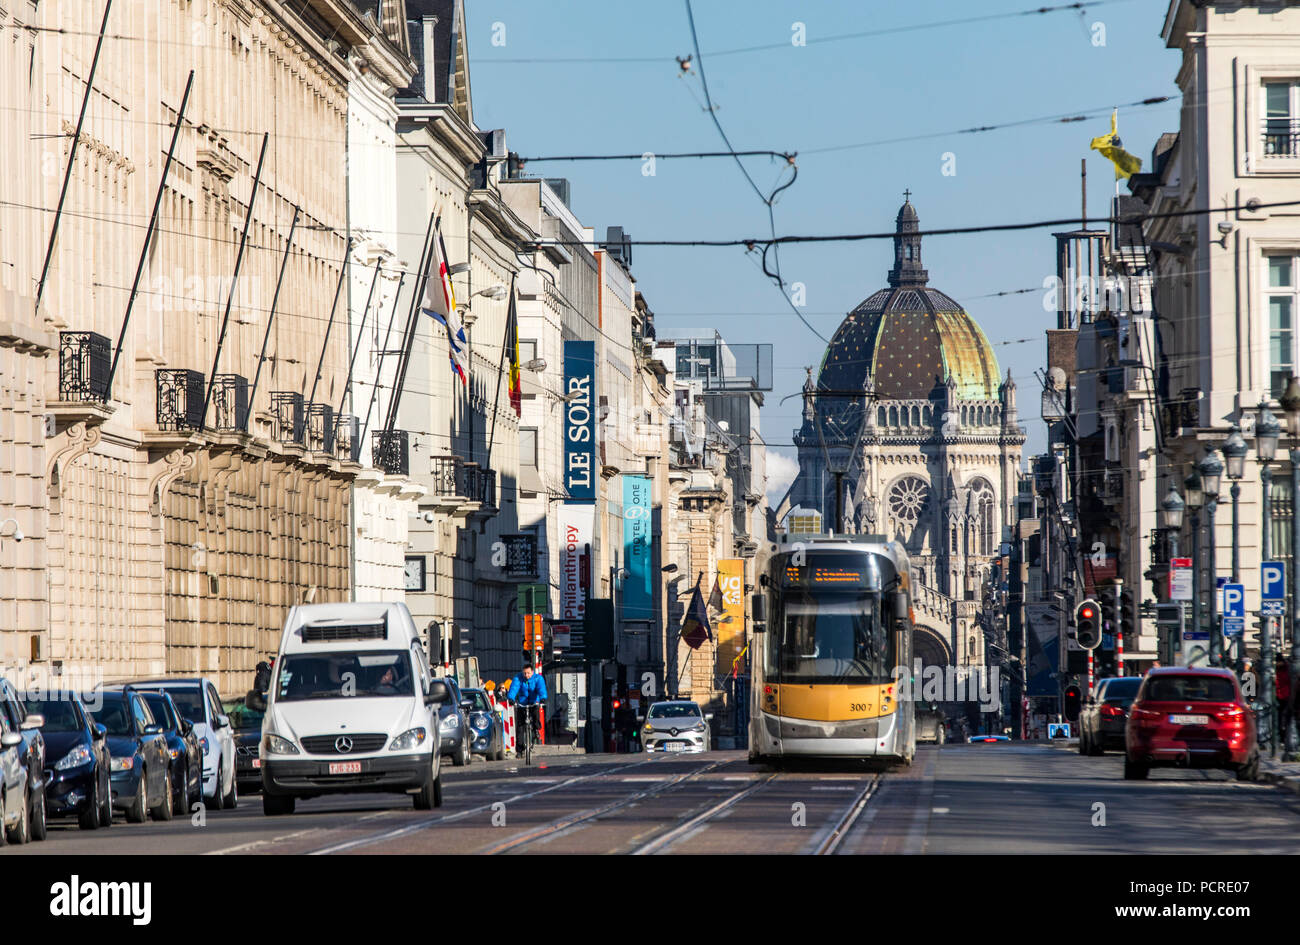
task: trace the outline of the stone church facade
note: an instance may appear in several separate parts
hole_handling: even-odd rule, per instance
[[[795,436],[800,471],[778,510],[778,521],[794,510],[819,511],[826,530],[883,535],[902,542],[911,557],[914,572],[915,652],[926,664],[970,666],[984,663],[984,644],[976,616],[980,589],[1012,519],[1024,433],[1017,420],[1016,387],[1009,374],[1002,381],[991,346],[977,323],[951,298],[930,286],[921,259],[921,238],[917,213],[908,200],[897,213],[893,263],[886,284],[849,313],[832,338],[815,379],[811,368],[804,389],[803,423]]]

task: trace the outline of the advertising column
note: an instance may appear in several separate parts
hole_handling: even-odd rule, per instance
[[[594,403],[595,346],[593,341],[567,340],[564,344],[564,380],[565,412],[563,428],[563,481],[565,496],[559,510],[560,561],[561,577],[559,624],[569,626],[570,646],[565,656],[579,665],[587,663],[584,623],[591,568],[596,490],[595,412]],[[558,680],[555,690],[570,693],[579,700],[578,711],[569,714],[577,723],[579,741],[592,750],[601,746],[599,698],[591,699],[586,694],[601,691],[599,675],[589,679],[592,666],[575,667]],[[585,722],[589,719],[596,723],[593,737],[587,738]]]

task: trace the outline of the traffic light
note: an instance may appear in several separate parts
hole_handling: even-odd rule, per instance
[[[1081,648],[1089,650],[1097,648],[1101,641],[1101,610],[1097,602],[1091,598],[1079,603],[1075,613],[1076,641]]]
[[[1069,722],[1076,722],[1080,714],[1082,703],[1082,693],[1079,685],[1071,684],[1064,689],[1064,700],[1063,713]]]

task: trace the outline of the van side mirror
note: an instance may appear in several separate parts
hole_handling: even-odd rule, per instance
[[[450,690],[446,683],[440,680],[435,679],[430,682],[426,690],[425,699],[425,704],[436,704],[440,705],[446,702],[450,699]]]
[[[247,707],[256,711],[260,711],[264,712],[266,708],[266,700],[264,692],[255,689],[247,692],[244,702]]]
[[[753,621],[753,629],[755,633],[761,633],[766,631],[767,615],[767,599],[765,594],[757,593],[752,596],[751,605],[751,609]]]

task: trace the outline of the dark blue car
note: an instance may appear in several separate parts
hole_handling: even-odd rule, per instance
[[[129,823],[142,823],[150,813],[158,820],[170,820],[173,810],[170,768],[166,738],[161,727],[153,717],[141,693],[127,686],[102,689],[97,692],[100,704],[92,713],[94,719],[105,727],[111,759],[110,781],[113,805],[124,810]]]
[[[75,693],[60,693],[49,698],[24,698],[27,712],[44,716],[43,734],[46,748],[45,772],[47,813],[52,816],[75,816],[82,830],[110,826],[112,821],[112,800],[110,782],[110,755],[106,742],[106,729],[92,720],[87,708]]]
[[[167,742],[174,809],[187,812],[193,811],[195,805],[201,802],[202,780],[202,751],[191,722],[182,716],[171,695],[165,691],[142,691],[142,695],[156,722],[161,725]]]

